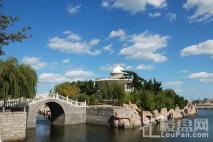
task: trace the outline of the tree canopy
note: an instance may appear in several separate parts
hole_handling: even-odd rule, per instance
[[[2,1],[0,1],[0,56],[4,55],[5,53],[3,49],[4,46],[8,46],[11,43],[16,42],[20,42],[27,38],[31,37],[32,36],[27,33],[31,28],[29,26],[23,27],[18,30],[14,31],[9,30],[10,26],[13,26],[16,22],[20,20],[20,17],[14,17],[6,15],[5,16],[2,12]]]
[[[8,97],[12,98],[25,97],[30,98],[35,96],[36,90],[37,81],[37,77],[36,73],[34,69],[27,65],[22,64],[18,64],[16,58],[9,58],[5,61],[0,61],[0,98],[8,98]]]
[[[75,96],[79,94],[80,94],[81,89],[75,84],[71,84],[67,82],[60,84],[55,86],[55,91],[59,93],[61,95],[70,97]]]

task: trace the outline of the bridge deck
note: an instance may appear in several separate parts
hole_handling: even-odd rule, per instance
[[[35,97],[31,99],[25,99],[22,97],[23,98],[13,99],[8,99],[4,101],[5,100],[0,100],[0,111],[2,111],[4,106],[4,109],[8,110],[12,110],[21,109],[21,111],[24,107],[37,102],[40,101],[47,99],[55,99],[63,101],[70,104],[71,105],[73,105],[79,107],[86,107],[86,101],[84,102],[78,102],[77,100],[75,101],[66,97],[59,95],[58,93],[56,94],[50,93],[52,94],[42,94],[38,95]]]

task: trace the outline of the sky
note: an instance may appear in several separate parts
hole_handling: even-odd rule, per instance
[[[21,43],[17,43],[11,44],[4,48],[7,55],[0,57],[2,60],[12,56],[16,56],[19,62],[31,65],[36,70],[38,77],[38,82],[37,93],[47,92],[57,84],[67,81],[84,80],[108,77],[110,72],[116,64],[120,64],[125,70],[131,70],[136,72],[145,79],[155,78],[163,83],[163,88],[172,88],[180,95],[190,99],[209,98],[213,98],[213,12],[213,0],[93,0],[91,1],[85,0],[4,0],[3,7],[3,13],[12,16],[20,16],[20,21],[15,25],[10,27],[9,31],[13,31],[25,26],[31,26],[30,34],[33,36]]]

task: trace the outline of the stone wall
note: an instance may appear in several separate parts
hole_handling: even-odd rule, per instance
[[[87,109],[87,114],[86,119],[87,117],[87,123],[90,124],[109,125],[113,125],[111,126],[118,127],[131,128],[141,126],[141,118],[139,113],[133,108],[122,107],[106,105],[100,105],[98,106],[88,106]]]
[[[24,140],[26,135],[26,112],[3,112],[1,113],[0,114],[0,142],[1,140],[4,141],[20,140]]]
[[[167,110],[166,108],[162,108],[161,111],[155,110],[151,112],[152,111],[143,111],[143,125],[147,125],[153,122],[155,122],[164,121],[169,119],[173,120],[175,119],[179,119],[193,115],[195,115],[197,113],[197,109],[196,105],[192,104],[188,104],[187,106],[182,109],[181,109],[178,107],[177,107],[174,109]]]
[[[65,125],[75,124],[79,124],[86,123],[86,107],[81,107],[73,106],[71,107],[67,105],[66,108],[67,112],[66,110],[65,117]]]
[[[108,122],[108,121],[111,117],[113,114],[113,107],[108,105],[102,105],[98,106],[88,106],[86,112],[86,122],[89,124],[94,124],[105,125],[109,125]]]

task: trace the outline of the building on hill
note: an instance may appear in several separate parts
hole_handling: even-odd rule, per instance
[[[127,92],[132,92],[134,91],[134,87],[132,85],[133,78],[132,77],[127,75],[127,74],[122,67],[118,64],[112,71],[110,75],[111,75],[111,76],[107,78],[97,79],[96,78],[96,82],[97,86],[101,86],[101,84],[106,83],[111,84],[118,83],[116,84],[120,84],[125,88],[123,89]]]

